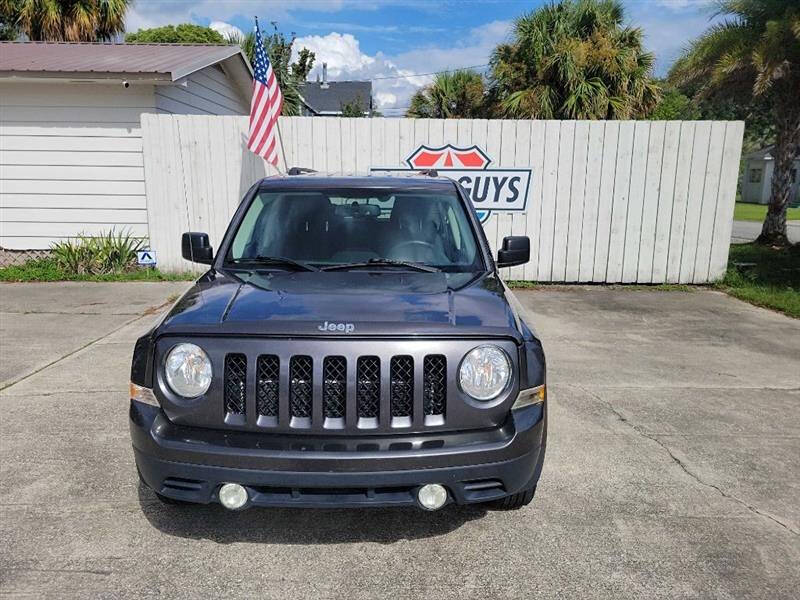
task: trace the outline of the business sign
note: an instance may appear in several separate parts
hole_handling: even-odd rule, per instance
[[[477,145],[461,148],[449,144],[438,148],[420,146],[406,158],[407,168],[395,168],[371,167],[371,172],[407,172],[434,169],[440,175],[455,180],[464,188],[471,200],[481,223],[486,222],[493,211],[514,212],[525,212],[532,170],[521,168],[488,168],[493,160]]]

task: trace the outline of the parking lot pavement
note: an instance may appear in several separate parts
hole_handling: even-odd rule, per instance
[[[418,598],[573,597],[656,598],[796,598],[800,576],[800,322],[712,292],[633,291],[594,287],[548,288],[517,293],[531,313],[548,352],[550,419],[547,460],[534,504],[512,514],[452,506],[431,514],[411,509],[331,510],[251,510],[233,514],[217,507],[165,507],[137,484],[128,437],[126,388],[132,342],[154,317],[136,317],[167,300],[177,286],[133,284],[70,286],[57,293],[46,286],[2,286],[4,379],[15,379],[15,372],[33,372],[0,393],[0,592],[11,597],[107,597]],[[29,309],[39,312],[24,323],[6,323]]]

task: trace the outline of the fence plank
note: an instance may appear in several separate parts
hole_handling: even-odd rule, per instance
[[[516,167],[524,168],[530,166],[530,152],[532,121],[528,120],[520,120],[516,122],[516,136],[514,152],[514,158],[512,164]],[[512,219],[510,235],[529,236],[527,220],[526,214],[516,212],[511,214]],[[516,280],[525,280],[525,270],[526,264],[511,268],[510,274],[510,278]]]
[[[500,164],[507,165],[513,165],[515,160],[517,128],[517,121],[511,120],[503,120],[501,126],[501,143],[499,159]],[[496,219],[495,247],[494,245],[495,257],[497,249],[501,246],[504,235],[510,235],[513,228],[513,214],[508,212],[498,211]],[[505,279],[511,279],[511,268],[502,269],[501,277]]]
[[[716,215],[717,199],[720,181],[725,140],[725,122],[715,121],[711,125],[709,144],[708,160],[705,171],[705,179],[703,188],[702,203],[700,210],[697,239],[695,243],[696,251],[693,265],[688,266],[692,271],[691,282],[696,283],[701,283],[708,280],[708,274],[714,225]]]
[[[737,179],[733,174],[737,173],[740,159],[744,129],[744,122],[730,122],[726,124],[725,139],[725,144],[723,152],[722,175],[716,201],[716,215],[712,241],[708,280],[713,281],[717,280],[724,276],[727,266],[733,220]]]
[[[659,190],[661,183],[661,172],[666,122],[662,121],[650,123],[649,141],[647,151],[647,164],[643,194],[639,243],[635,281],[642,283],[648,283],[652,282],[653,258],[658,211]]]
[[[694,272],[694,264],[697,247],[700,217],[703,200],[710,146],[711,122],[707,121],[697,122],[695,130],[694,144],[692,152],[693,156],[690,172],[682,250],[678,283],[691,283]]]
[[[667,270],[667,283],[677,283],[680,277],[681,259],[683,244],[684,229],[686,220],[686,209],[689,192],[689,186],[693,155],[695,128],[695,122],[682,122],[681,127],[678,154],[678,162],[676,168],[675,188],[673,198],[670,236],[668,249]]]
[[[596,233],[594,269],[592,281],[597,282],[606,282],[610,238],[616,168],[618,153],[620,126],[620,121],[611,121],[605,123],[605,133],[604,140],[597,228]]]
[[[670,121],[665,124],[662,158],[660,169],[660,184],[658,194],[658,205],[656,218],[651,279],[651,283],[664,283],[667,279],[667,264],[672,216],[672,204],[675,187],[681,130],[681,124],[677,121]]]
[[[638,263],[640,248],[642,218],[643,212],[647,169],[649,164],[648,155],[650,128],[650,121],[636,121],[634,128],[634,142],[631,163],[631,171],[627,205],[623,259],[622,283],[631,283],[637,281],[638,271]]]
[[[635,122],[626,121],[620,123],[620,127],[614,181],[613,201],[611,209],[611,225],[609,239],[608,260],[605,281],[612,282],[620,282],[622,278],[622,270],[624,254],[624,248],[631,174],[631,162],[633,153]]]
[[[560,122],[547,120],[545,124],[545,145],[542,190],[541,221],[539,237],[539,258],[537,278],[540,281],[552,281],[553,249],[553,240],[555,224],[557,174],[559,154],[560,132]]]
[[[582,232],[586,184],[586,177],[588,166],[588,154],[590,121],[577,121],[575,127],[575,135],[573,153],[572,181],[570,187],[570,194],[566,248],[566,262],[565,281],[574,282],[579,280],[580,263],[582,243]]]
[[[529,280],[536,280],[538,276],[540,234],[544,161],[545,141],[545,121],[537,120],[531,123],[531,137],[528,150],[529,162],[532,171],[529,195],[526,207],[525,221],[529,237],[531,238],[531,261],[524,266],[524,279]]]
[[[603,148],[605,132],[605,122],[590,122],[587,152],[587,162],[582,224],[578,281],[584,282],[592,281],[594,273],[595,246],[597,233],[598,211],[603,160]]]

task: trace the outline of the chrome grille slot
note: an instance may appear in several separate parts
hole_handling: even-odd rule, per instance
[[[324,358],[323,367],[323,414],[325,418],[344,418],[346,409],[347,369],[346,359],[341,356],[329,356]]]
[[[224,379],[224,405],[226,413],[244,415],[246,411],[246,398],[247,360],[245,355],[237,353],[235,354],[227,354],[225,358]]]
[[[423,408],[425,416],[440,415],[444,415],[447,395],[447,368],[446,357],[442,355],[428,355],[424,357],[423,378]]]
[[[358,358],[357,365],[357,376],[356,389],[357,411],[359,418],[378,418],[380,410],[381,379],[380,374],[380,359],[375,356],[363,356]]]
[[[410,356],[396,356],[391,359],[390,368],[390,411],[392,417],[409,417],[413,416],[414,385],[414,369],[413,358]]]
[[[279,409],[279,358],[275,355],[260,355],[257,361],[257,376],[256,401],[257,413],[262,416],[277,417]]]
[[[313,393],[313,364],[311,356],[293,356],[290,361],[290,368],[289,405],[291,417],[308,418],[310,419],[312,415]]]

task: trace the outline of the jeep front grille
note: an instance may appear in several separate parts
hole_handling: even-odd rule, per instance
[[[227,354],[225,360],[224,383],[224,404],[226,412],[233,414],[245,414],[246,410],[246,402],[247,360],[245,354]]]
[[[323,356],[260,354],[249,359],[245,353],[226,353],[224,357],[223,403],[226,423],[239,426],[253,423],[259,427],[333,429],[389,429],[444,425],[448,394],[448,362],[444,354],[380,356],[356,356],[352,360],[340,355]],[[254,410],[254,415],[248,415],[248,397]],[[255,374],[248,374],[248,364],[252,365]]]

